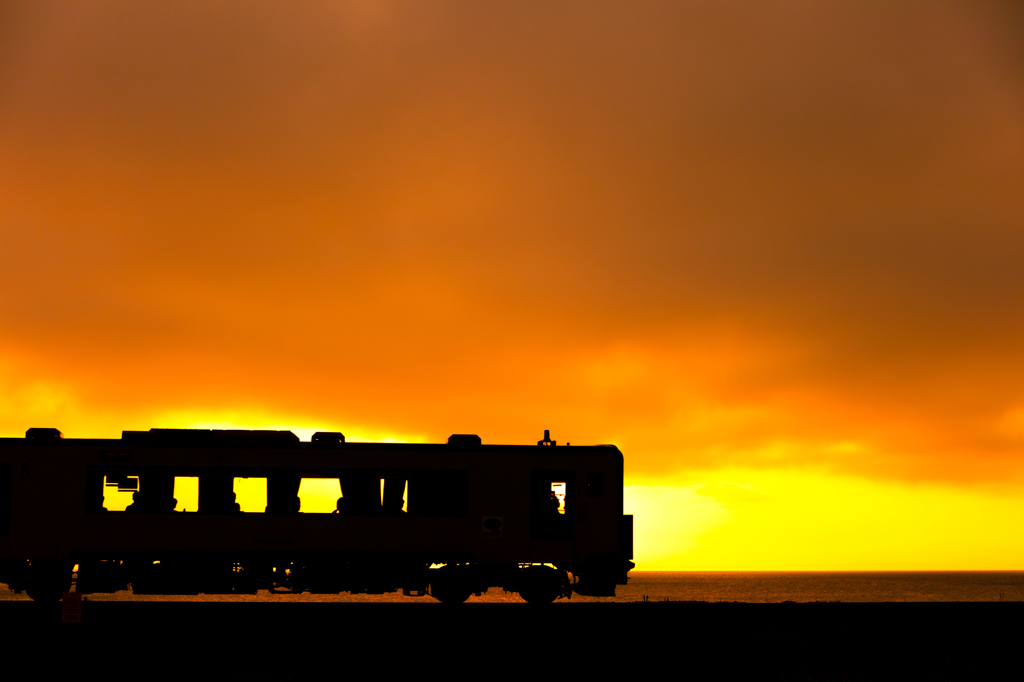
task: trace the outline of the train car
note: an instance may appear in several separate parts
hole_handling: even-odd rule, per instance
[[[429,595],[445,603],[459,603],[494,586],[516,592],[530,603],[547,603],[570,595],[613,596],[632,567],[632,517],[623,514],[623,456],[615,446],[558,445],[548,434],[535,445],[485,445],[477,435],[455,434],[444,444],[347,443],[342,433],[320,432],[304,443],[289,431],[157,429],[123,432],[121,439],[65,439],[56,428],[32,428],[21,438],[0,439],[0,581],[36,600],[56,600],[73,587],[79,593],[105,593],[131,588],[135,594],[295,592]],[[305,491],[320,490],[318,507]]]

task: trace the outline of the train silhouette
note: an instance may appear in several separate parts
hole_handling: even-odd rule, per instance
[[[459,603],[492,587],[501,587],[535,604],[573,595],[613,596],[632,567],[632,516],[623,514],[623,456],[616,446],[559,446],[548,434],[535,445],[485,445],[477,435],[455,434],[444,444],[356,443],[335,432],[319,432],[303,443],[290,431],[159,429],[123,432],[121,439],[65,439],[56,428],[32,428],[21,438],[0,439],[0,581],[36,600],[56,600],[73,587],[78,593],[107,593],[131,588],[135,594],[200,594],[290,592],[428,595],[444,603]],[[331,508],[323,507],[324,490],[338,496]],[[321,490],[319,508],[302,491]],[[243,509],[237,493],[244,488],[249,509]]]

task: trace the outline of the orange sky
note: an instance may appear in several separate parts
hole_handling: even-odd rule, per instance
[[[199,425],[341,429],[351,438],[441,441],[452,432],[477,432],[488,442],[535,442],[547,427],[560,442],[616,442],[626,454],[628,511],[636,513],[639,569],[1022,568],[1024,554],[1024,128],[1024,11],[1018,3],[517,2],[357,2],[293,6],[255,2],[5,2],[0,8],[0,435],[19,436],[30,426],[58,426],[70,437],[117,436],[122,429]]]

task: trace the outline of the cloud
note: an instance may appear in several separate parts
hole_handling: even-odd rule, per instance
[[[39,3],[5,5],[0,38],[0,317],[0,353],[20,368],[8,395],[56,385],[76,407],[51,409],[54,425],[70,424],[83,436],[176,413],[191,422],[323,423],[442,441],[450,432],[479,431],[487,442],[531,442],[547,427],[571,442],[619,442],[634,476],[695,476],[723,467],[820,467],[847,475],[972,485],[1021,480],[1020,444],[1003,416],[1022,405],[1021,323],[1024,126],[1024,59],[1019,49],[1020,8],[1011,4],[910,3],[894,7],[672,3],[567,5],[443,3],[426,6],[383,3],[281,9],[272,3],[184,3],[170,8],[99,1],[69,8]],[[5,416],[4,428],[14,435],[36,414],[24,406]]]

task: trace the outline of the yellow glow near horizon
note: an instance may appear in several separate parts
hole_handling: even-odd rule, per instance
[[[184,423],[184,426],[172,428],[238,430],[258,430],[291,431],[302,441],[310,441],[315,432],[338,432],[343,433],[347,442],[412,443],[424,443],[429,441],[426,437],[418,435],[398,435],[393,432],[372,428],[346,428],[337,424],[323,423],[316,426],[308,426],[310,420],[297,420],[293,421],[250,419],[241,418],[236,420],[195,421],[183,420],[172,420],[171,423]]]
[[[626,513],[635,513],[635,559],[638,570],[978,570],[1019,569],[1024,562],[1024,548],[1018,538],[1006,533],[1008,519],[1024,520],[1024,497],[936,485],[908,485],[804,471],[729,470],[708,474],[707,483],[674,486],[659,484],[627,485],[625,492]]]

